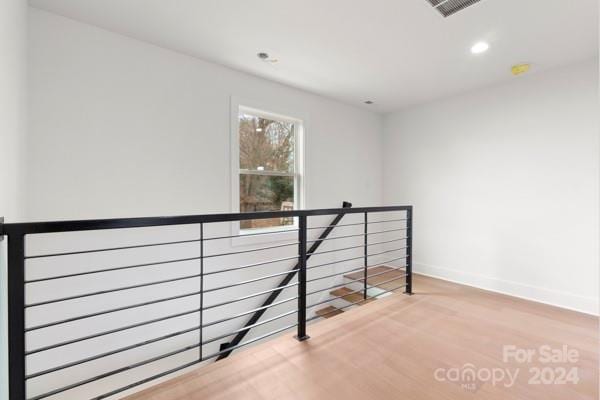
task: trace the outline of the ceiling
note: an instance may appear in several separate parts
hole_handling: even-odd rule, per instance
[[[445,19],[425,0],[301,0],[30,0],[30,5],[151,43],[379,112],[386,112],[515,78],[510,73],[511,64],[530,61],[534,72],[591,58],[598,55],[598,0],[484,0]],[[479,55],[470,54],[470,46],[481,39],[490,43],[489,52]],[[266,52],[280,61],[272,64],[257,59],[257,52]],[[374,105],[364,105],[364,100],[372,100]]]

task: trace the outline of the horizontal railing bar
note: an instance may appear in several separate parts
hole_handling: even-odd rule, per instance
[[[25,259],[32,259],[41,258],[82,254],[101,252],[122,250],[140,248],[168,245],[178,244],[199,242],[201,239],[193,239],[189,240],[176,241],[157,243],[125,246],[108,248],[77,251],[57,253],[53,253],[37,255],[27,256],[26,255]]]
[[[314,319],[323,318],[327,315],[331,314],[350,307],[355,306],[359,304],[380,296],[389,292],[394,291],[398,289],[406,287],[406,284],[405,284],[389,290],[388,290],[372,296],[369,298],[361,300],[355,303],[352,303],[348,305],[340,307],[336,307],[336,310],[333,310],[323,314],[311,317],[312,318],[307,319],[307,322],[314,320]]]
[[[373,224],[384,223],[395,222],[406,221],[409,219],[403,218],[399,219],[384,220],[380,221],[371,221],[367,222],[368,225]]]
[[[391,240],[376,242],[367,244],[368,247],[371,246],[382,244],[390,243],[399,241],[406,240],[409,238],[407,237],[402,237],[404,238],[400,238]]]
[[[112,396],[135,387],[152,381],[159,378],[163,377],[192,366],[209,359],[214,358],[227,351],[235,349],[252,343],[273,335],[295,327],[297,324],[288,326],[247,341],[222,351],[215,353],[203,358],[202,360],[196,360],[152,376],[104,394],[93,398],[92,400],[101,400]]]
[[[355,269],[347,270],[349,271],[340,272],[333,274],[327,275],[320,277],[308,280],[307,279],[307,283],[309,283],[320,280],[334,277],[345,274],[364,270],[365,268],[366,267],[362,266]]]
[[[27,375],[25,379],[32,379],[62,370],[106,357],[143,346],[182,335],[186,333],[197,331],[200,329],[200,325],[183,330],[140,342],[130,345],[99,354],[51,368]]]
[[[248,326],[238,329],[229,333],[218,336],[207,340],[202,343],[205,345],[213,342],[219,340],[226,338],[232,335],[240,332],[249,330],[254,328],[274,321],[296,313],[299,311],[296,309],[279,315]]]
[[[287,271],[272,274],[265,276],[235,283],[214,288],[204,290],[204,293],[208,293],[216,291],[230,288],[243,285],[265,280],[284,275],[298,271],[298,269],[295,269]]]
[[[356,237],[364,237],[364,233],[362,234],[345,235],[341,236],[331,237],[315,240],[308,240],[307,243],[312,243],[320,241],[325,241],[338,239],[342,239]]]
[[[361,222],[359,223],[340,224],[336,225],[328,225],[322,226],[308,227],[307,230],[323,229],[332,228],[338,228],[342,227],[355,226],[362,225],[365,223]]]
[[[319,264],[309,267],[307,267],[307,270],[324,267],[324,266],[328,266],[336,264],[343,262],[355,260],[364,258],[364,256],[358,256],[360,257],[355,257],[349,258],[327,263]]]
[[[161,217],[125,218],[111,219],[81,220],[42,222],[16,223],[4,224],[4,232],[9,236],[16,234],[31,234],[94,230],[149,227],[154,226],[177,225],[183,225],[203,223],[228,222],[257,219],[284,218],[303,216],[319,216],[345,214],[361,214],[366,212],[375,213],[412,210],[412,206],[387,206],[383,207],[368,207],[324,209],[277,211],[269,211],[245,213],[210,214],[181,216]]]
[[[297,260],[299,256],[290,256],[292,257],[287,257],[273,260],[245,265],[243,266],[214,271],[204,273],[204,276],[212,275],[216,274],[229,272],[238,270],[260,266],[279,262],[291,260]]]
[[[65,341],[24,352],[26,356],[28,356],[37,353],[46,351],[76,343],[83,341],[89,340],[130,329],[131,329],[171,319],[187,315],[199,313],[200,309],[196,309],[154,319],[133,324],[122,327],[100,332],[82,337]]]
[[[310,308],[338,299],[349,296],[349,295],[363,292],[364,289],[360,289],[358,290],[352,291],[340,296],[336,296],[313,304],[306,307],[307,309]],[[377,285],[379,285],[387,283],[401,279],[406,278],[406,273],[405,275],[389,280],[381,282],[378,282]],[[336,286],[331,287],[335,289]],[[314,292],[312,293],[316,293],[318,292]],[[376,296],[372,296],[370,297],[374,297]],[[359,280],[362,281],[362,279]],[[371,275],[374,276],[376,275]],[[329,290],[331,289],[330,287]]]
[[[383,266],[382,265],[390,262],[408,258],[408,256],[401,256],[403,257],[399,257],[381,262],[378,263],[373,265],[367,267]],[[403,266],[401,267],[391,267],[394,268],[404,268],[407,266]]]
[[[82,272],[51,277],[34,279],[25,281],[26,284],[35,283],[52,280],[69,278],[74,277],[92,274],[108,272],[123,270],[142,267],[159,265],[173,263],[184,262],[188,261],[199,260],[201,257],[189,257],[191,258],[186,258],[171,260],[146,263],[120,267],[111,268]]]
[[[357,237],[363,237],[366,235],[363,233],[359,234],[347,235],[342,236],[330,237],[318,240],[311,240],[307,241],[307,243],[311,243],[319,241],[325,241],[330,240],[341,239]],[[381,234],[384,233],[399,231],[404,231],[408,229],[406,228],[402,228],[398,229],[394,229],[367,233],[367,235]]]
[[[205,328],[208,327],[225,322],[247,315],[252,314],[256,312],[280,305],[292,301],[297,300],[299,296],[296,296],[291,298],[285,299],[278,302],[275,302],[267,306],[263,306],[247,311],[241,313],[231,317],[228,317],[213,321],[206,323],[201,327]]]
[[[408,229],[405,227],[401,228],[387,230],[372,232],[368,232],[367,235],[371,235],[378,234],[386,233],[400,231],[405,231]]]
[[[284,247],[293,246],[297,246],[299,242],[291,242],[293,243],[288,243],[277,245],[270,246],[266,246],[261,248],[257,248],[239,251],[232,252],[207,255],[204,256],[205,259],[223,256],[235,255],[240,254],[259,251],[274,249]]]
[[[406,250],[408,247],[404,246],[406,247],[395,248],[395,249],[388,250],[381,252],[369,254],[367,255],[368,257],[380,255],[402,250]]]
[[[363,277],[358,279],[350,280],[346,280],[344,283],[336,285],[323,289],[321,289],[307,293],[307,296],[329,290],[339,287],[342,287],[350,283],[359,282],[365,281]],[[374,274],[367,277],[370,278],[389,273],[393,271],[396,271],[396,268],[392,268],[392,270],[387,271],[380,273]],[[376,265],[367,267],[367,269],[379,266],[380,265],[374,266]],[[344,297],[353,293],[348,293],[340,297]],[[386,283],[384,282],[380,282],[377,284]],[[362,289],[357,291],[360,292],[364,290]],[[364,269],[364,267],[363,267],[358,270],[360,270]],[[403,275],[402,277],[403,277],[407,275]]]
[[[201,292],[198,291],[170,297],[135,304],[101,311],[93,313],[69,318],[62,320],[35,326],[34,327],[26,328],[24,332],[29,332],[54,326],[72,322],[84,319],[95,317],[101,315],[122,311],[129,309],[136,308],[159,303],[178,299],[192,296],[199,295]]]
[[[112,289],[103,290],[84,294],[70,296],[62,298],[38,302],[36,303],[26,304],[24,308],[29,308],[61,302],[84,298],[99,295],[107,294],[121,291],[125,290],[129,290],[138,288],[151,286],[168,283],[195,278],[201,277],[202,276],[199,274],[167,279],[151,282]]]
[[[341,224],[337,225],[333,225],[319,226],[306,228],[309,230],[320,229],[324,229],[332,227],[334,228],[339,227],[353,226],[364,225],[364,221],[359,223]],[[385,223],[390,222],[407,221],[407,219],[391,219],[393,220],[375,221],[369,222],[366,224],[370,224]]]
[[[292,283],[288,285],[255,293],[250,295],[245,296],[224,302],[213,304],[209,306],[204,307],[204,310],[207,310],[219,307],[237,302],[243,301],[248,299],[260,296],[265,294],[284,289],[296,286],[298,285],[297,281],[296,283]]]
[[[281,233],[292,232],[296,232],[299,230],[297,229],[290,229],[286,230],[276,230],[263,232],[247,233],[243,234],[233,235],[214,237],[209,237],[202,239],[205,241],[220,240],[224,239],[241,238],[262,235],[272,235]]]
[[[310,252],[306,254],[312,256],[313,256],[330,253],[340,251],[350,250],[353,249],[362,248],[365,246],[361,244],[360,245],[343,248],[331,250],[316,252]]]

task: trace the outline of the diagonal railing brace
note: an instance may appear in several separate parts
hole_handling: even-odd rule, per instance
[[[259,311],[256,311],[246,323],[243,329],[235,335],[235,336],[230,342],[221,344],[220,351],[224,351],[223,353],[216,358],[216,362],[229,356],[233,350],[225,351],[224,350],[237,346],[244,338],[248,333],[253,325],[256,324],[269,307],[278,297],[282,293],[284,289],[296,275],[299,267],[299,262],[292,269],[281,281],[277,286],[278,290],[273,291],[262,304]],[[341,220],[345,214],[338,214],[321,234],[317,240],[311,246],[307,253],[306,257],[307,261],[313,253],[318,249],[321,244],[329,235]],[[342,208],[348,208],[352,207],[352,204],[348,202],[343,202]]]

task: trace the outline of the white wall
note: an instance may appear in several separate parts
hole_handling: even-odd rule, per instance
[[[382,116],[370,112],[203,61],[35,9],[30,9],[29,77],[30,81],[30,119],[26,213],[29,220],[120,217],[230,212],[230,96],[273,105],[286,113],[307,116],[305,138],[306,208],[339,207],[344,199],[358,206],[382,204]],[[28,279],[146,262],[198,256],[198,242],[181,245],[30,260],[27,266]],[[198,273],[197,260],[157,268],[143,268],[89,276],[28,285],[27,303],[87,292]],[[198,237],[198,225],[171,228],[28,237],[28,254],[176,240],[190,240]],[[161,298],[198,290],[198,278],[167,284],[30,309],[27,326],[153,298]],[[197,314],[134,330],[30,357],[30,371],[36,371],[189,327],[198,323]],[[31,349],[91,332],[149,319],[170,311],[196,308],[199,300],[197,296],[151,308],[141,308],[30,333],[27,340]],[[197,342],[197,331],[173,339],[29,381],[29,388],[34,395],[80,379]],[[289,270],[295,262],[289,261],[229,274],[211,276],[204,284],[205,289]],[[298,249],[294,246],[263,253],[206,260],[207,271],[295,255]],[[154,371],[155,365],[100,382],[98,386],[66,393],[60,398],[89,397]],[[273,288],[278,278],[205,296],[205,305]],[[206,313],[204,323],[257,307],[265,298],[258,297]],[[354,253],[346,251],[312,258],[313,265],[363,254],[361,249]],[[295,321],[295,315],[252,330],[251,338]],[[206,331],[206,338],[240,328],[245,318]],[[230,241],[209,242],[204,254],[213,254],[230,249]],[[207,227],[205,236],[228,235],[229,224]],[[197,355],[196,349],[159,365],[164,369]],[[268,311],[265,319],[295,308],[294,301]],[[334,240],[321,247],[325,250],[351,246],[348,240]],[[330,278],[309,286],[309,291],[334,284]],[[327,291],[311,296],[308,304],[328,297]],[[333,267],[318,269],[311,277],[333,273]],[[346,270],[363,264],[361,259],[342,265]],[[312,225],[327,225],[331,217],[311,221]],[[293,288],[286,290],[280,299],[292,297],[297,291]],[[205,348],[206,354],[215,351],[219,341]],[[351,234],[361,227],[351,227],[338,234]],[[359,215],[343,220],[347,223],[363,219]]]
[[[415,271],[591,313],[598,313],[598,182],[598,65],[595,60],[584,64],[515,79],[514,83],[485,89],[401,111],[387,116],[384,123],[384,199],[386,203],[409,203],[415,206]]]
[[[32,8],[30,15],[31,27],[30,63],[31,103],[27,219],[52,219],[225,212],[230,210],[229,127],[230,95],[277,105],[309,116],[306,141],[307,208],[339,206],[344,199],[363,205],[381,204],[381,117],[376,114],[144,43]]]
[[[15,221],[21,217],[21,209],[20,200],[23,168],[22,159],[22,150],[25,134],[25,127],[26,115],[25,111],[26,87],[26,45],[27,33],[26,22],[27,8],[23,1],[17,0],[5,0],[0,5],[0,157],[2,164],[0,171],[0,216],[4,216],[6,221]]]
[[[5,216],[5,221],[9,222],[18,220],[22,216],[21,197],[23,170],[23,143],[25,138],[26,110],[26,73],[27,3],[21,0],[5,0],[0,3],[0,158],[1,162],[0,171],[0,216]],[[7,345],[6,328],[6,289],[5,240],[0,245],[0,347],[5,350]],[[3,350],[0,354],[0,398],[7,398],[7,353]]]

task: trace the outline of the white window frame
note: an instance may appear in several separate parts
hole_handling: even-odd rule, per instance
[[[232,95],[231,102],[231,130],[230,134],[231,146],[231,213],[240,213],[239,194],[239,181],[241,169],[239,167],[239,113],[244,112],[265,118],[294,123],[294,146],[295,151],[294,158],[294,209],[303,209],[305,205],[304,144],[307,122],[307,118],[299,113],[293,113],[276,106],[271,106],[262,102],[243,100]],[[247,244],[289,240],[297,237],[297,232],[291,232],[277,233],[298,228],[298,219],[294,217],[294,224],[274,227],[246,230],[240,229],[239,221],[232,222],[231,235],[240,237],[232,239],[232,244]],[[252,235],[257,233],[265,233],[260,235]],[[276,172],[271,175],[278,175]],[[269,235],[272,231],[273,235]]]

